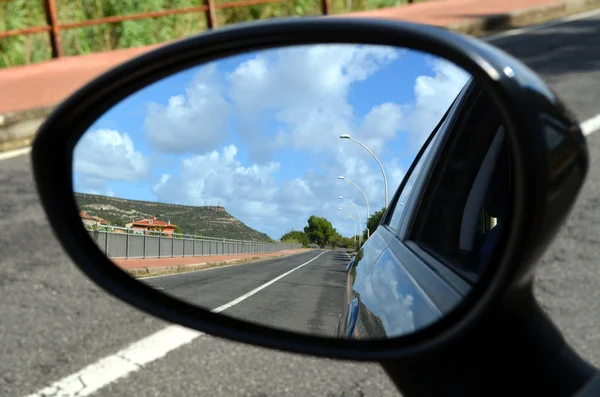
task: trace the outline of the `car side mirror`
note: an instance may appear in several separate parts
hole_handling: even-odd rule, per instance
[[[56,109],[39,130],[32,149],[35,178],[43,207],[61,244],[81,270],[103,289],[125,302],[158,317],[190,328],[247,343],[321,356],[372,361],[421,353],[447,342],[483,318],[509,291],[532,281],[534,265],[569,212],[589,169],[585,137],[559,100],[533,72],[512,57],[486,43],[439,29],[407,23],[342,18],[277,20],[221,29],[163,46],[116,67],[84,86]],[[336,319],[343,310],[347,273],[366,261],[392,268],[400,263],[413,291],[454,291],[452,303],[440,303],[424,321],[418,312],[412,325],[374,340],[339,340],[329,333],[335,324],[311,327],[313,314],[298,304],[294,322],[277,317],[277,305],[293,305],[304,297],[329,313],[319,320]],[[444,173],[467,164],[486,164],[487,154],[468,149],[476,138],[493,148],[494,135],[467,138],[453,114],[461,114],[471,87],[477,87],[496,116],[509,156],[510,180],[509,213],[496,206],[498,214],[480,222],[477,214],[485,199],[483,191],[455,198],[471,205],[473,217],[458,217],[434,227],[411,216],[427,207],[423,219],[435,220],[441,208],[458,203],[446,193],[459,186]],[[383,207],[380,230],[370,236],[357,257],[333,256],[317,247],[330,243],[337,232],[352,247],[354,236],[361,236],[368,218]],[[487,252],[485,270],[477,270],[481,255],[472,260],[475,230],[480,224],[504,217],[502,231]],[[393,195],[388,208],[379,168],[363,159],[366,153],[360,145],[339,139],[345,133],[381,155]],[[466,263],[463,273],[436,266],[446,260],[410,244],[411,237],[442,246],[452,259]],[[440,276],[440,286],[425,285],[410,261],[426,264],[419,270]],[[297,278],[313,265],[317,285],[292,294],[309,280]],[[478,165],[469,176],[487,189],[495,179],[477,175]],[[301,231],[280,242],[262,232],[287,233],[292,228]],[[337,189],[344,192],[357,207],[340,207]],[[402,244],[403,260],[394,256],[392,244]],[[236,289],[225,288],[222,279],[236,279]],[[390,284],[388,293],[409,293]],[[422,186],[418,196],[408,194],[412,186]],[[449,131],[447,135],[429,136],[434,129]],[[389,305],[399,317],[404,307]],[[428,161],[411,162],[417,153]],[[168,274],[178,274],[158,281],[154,277]],[[366,277],[359,268],[355,278]],[[402,178],[408,169],[413,177]]]

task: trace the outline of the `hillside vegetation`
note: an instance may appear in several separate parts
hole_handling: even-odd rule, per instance
[[[191,13],[151,18],[70,29],[61,31],[62,48],[66,56],[86,54],[97,52],[155,44],[184,37],[204,31],[207,27],[205,12]],[[108,17],[164,10],[185,8],[202,5],[204,0],[56,0],[59,23],[71,23]],[[280,17],[321,15],[321,0],[288,0],[277,3],[216,10],[218,26],[260,19]],[[23,35],[0,39],[0,68],[43,61],[51,58],[51,50],[48,32]],[[0,0],[0,31],[15,30],[46,25],[43,0]],[[332,0],[332,7],[335,14],[346,12],[395,6],[405,4],[407,0]],[[226,3],[230,0],[215,0],[216,5]]]
[[[162,221],[169,221],[180,228],[182,233],[212,237],[245,240],[250,241],[273,241],[269,236],[251,228],[226,212],[225,208],[213,206],[202,206],[198,207],[123,199],[97,195],[75,193],[75,197],[80,209],[91,215],[100,217],[107,220],[113,225],[122,227],[133,220],[153,216]]]

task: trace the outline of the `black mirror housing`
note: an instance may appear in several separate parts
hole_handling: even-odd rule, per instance
[[[535,264],[568,214],[584,182],[589,162],[585,139],[577,123],[553,92],[531,71],[514,58],[486,43],[437,28],[408,23],[344,18],[326,18],[281,20],[237,25],[178,41],[144,54],[113,69],[84,86],[58,107],[41,127],[34,143],[32,155],[36,181],[44,209],[61,244],[83,272],[102,288],[127,303],[158,317],[184,326],[238,341],[295,352],[335,358],[377,361],[415,357],[453,343],[475,326],[513,290],[530,285]],[[263,327],[224,317],[175,300],[136,282],[109,262],[89,238],[78,216],[78,210],[72,194],[72,155],[75,144],[88,127],[114,104],[157,80],[192,66],[248,51],[284,46],[319,43],[351,43],[399,46],[433,54],[451,61],[468,71],[489,94],[505,121],[515,171],[514,216],[509,226],[509,236],[499,257],[470,295],[452,314],[428,328],[409,336],[381,341],[328,340],[281,331],[264,332]]]

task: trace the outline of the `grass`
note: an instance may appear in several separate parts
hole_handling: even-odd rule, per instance
[[[64,30],[60,34],[64,55],[68,56],[155,44],[184,37],[204,31],[207,27],[204,12],[168,16]],[[59,23],[77,22],[105,17],[135,14],[144,12],[183,8],[202,5],[202,0],[56,0]],[[217,22],[218,26],[246,21],[278,17],[319,15],[321,11],[321,0],[288,0],[282,3],[261,5],[217,10]],[[46,33],[35,34],[0,38],[0,67],[8,67],[44,61],[51,58],[50,36]],[[0,31],[14,30],[47,25],[43,0],[0,0]],[[335,14],[347,12],[403,5],[408,0],[332,0],[332,7]],[[232,0],[215,0],[217,5]]]

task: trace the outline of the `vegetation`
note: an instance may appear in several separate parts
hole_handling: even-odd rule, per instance
[[[205,12],[190,13],[167,16],[61,30],[62,49],[66,56],[75,55],[155,44],[188,36],[201,32],[207,28]],[[184,8],[202,5],[202,0],[56,0],[59,23],[71,23],[113,16],[127,15],[153,11]],[[280,17],[317,15],[321,13],[321,0],[285,0],[284,2],[217,10],[217,26],[229,24],[260,19]],[[0,68],[43,61],[51,58],[51,47],[48,33],[44,32],[30,35],[21,35],[0,39]],[[14,30],[47,25],[43,0],[0,0],[0,31]],[[405,4],[407,0],[332,0],[333,12],[337,14],[345,12],[396,6]],[[216,5],[226,3],[231,0],[215,0]]]
[[[326,218],[313,215],[308,219],[308,225],[304,228],[304,232],[311,243],[316,244],[323,248],[324,247],[335,243],[339,235],[331,223]]]
[[[179,205],[131,200],[97,195],[75,193],[75,197],[80,209],[93,216],[97,216],[106,220],[113,226],[123,226],[132,220],[156,216],[158,220],[169,221],[175,225],[175,232],[212,237],[243,240],[274,242],[269,236],[251,228],[232,216],[222,207],[205,206],[201,207]]]
[[[367,228],[363,232],[363,244],[367,239],[367,229],[368,229],[370,234],[373,234],[379,225],[380,222],[386,209],[385,210],[385,207],[371,215],[370,216],[367,221]]]
[[[290,230],[281,237],[280,241],[284,243],[293,244],[302,244],[306,248],[310,243],[308,236],[302,231]]]

